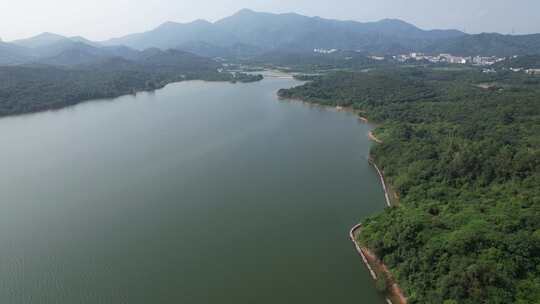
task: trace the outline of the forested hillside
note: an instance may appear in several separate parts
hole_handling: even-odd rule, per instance
[[[444,71],[405,68],[365,73],[337,73],[318,78],[303,86],[279,92],[283,98],[297,98],[321,104],[351,106],[364,111],[371,120],[382,123],[375,132],[385,143],[373,146],[372,155],[400,196],[400,206],[365,220],[361,242],[374,250],[390,268],[412,303],[540,303],[540,78],[519,73],[486,74],[476,71]]]
[[[142,52],[137,60],[133,61],[120,58],[109,58],[89,64],[84,64],[68,67],[42,65],[0,66],[0,116],[26,113],[60,108],[78,103],[86,100],[115,97],[140,91],[158,89],[172,82],[195,79],[213,81],[248,82],[262,80],[261,76],[238,73],[218,72],[222,65],[210,59],[175,50],[164,51],[156,49]]]

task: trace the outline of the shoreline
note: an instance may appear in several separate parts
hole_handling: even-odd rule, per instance
[[[314,108],[318,108],[333,111],[339,112],[350,113],[357,115],[358,120],[364,123],[368,123],[374,125],[374,124],[370,122],[367,118],[361,115],[366,113],[365,111],[356,109],[350,106],[338,106],[322,104],[313,102],[307,101],[301,98],[280,97],[278,93],[278,100],[282,101],[291,102],[297,102],[301,103],[306,106]]]
[[[357,241],[356,238],[361,232],[362,224],[360,223],[351,228],[349,232],[349,237],[353,243],[357,252],[361,257],[364,264],[369,271],[371,278],[376,282],[379,278],[378,274],[382,273],[386,278],[388,286],[386,298],[387,303],[392,304],[408,304],[407,299],[401,289],[385,264],[373,253],[366,247],[362,247]]]
[[[128,91],[117,94],[113,94],[109,96],[95,97],[88,99],[82,99],[74,101],[71,101],[65,104],[51,106],[33,110],[6,114],[0,114],[0,119],[5,119],[36,115],[44,113],[61,111],[69,108],[73,108],[80,105],[93,102],[110,102],[123,97],[131,96],[135,97],[140,94],[150,94],[165,89],[167,86],[187,82],[196,82],[198,81],[208,83],[228,83],[233,85],[259,82],[264,80],[264,77],[262,80],[245,82],[238,81],[234,82],[229,80],[216,80],[194,79],[186,79],[182,80],[166,81],[156,87],[151,89],[143,88],[133,88]]]
[[[376,137],[373,133],[373,131],[369,131],[368,135],[369,139],[379,144],[383,144],[383,141]]]
[[[356,252],[361,256],[363,263],[368,270],[372,279],[376,282],[379,278],[379,274],[384,274],[388,287],[385,293],[387,304],[406,304],[408,303],[404,293],[391,273],[388,268],[369,248],[361,246],[357,240],[357,237],[361,234],[362,222],[352,227],[349,232],[349,236],[355,247]],[[392,208],[393,206],[397,206],[397,202],[393,204],[390,198],[389,191],[385,180],[384,175],[377,165],[371,157],[367,160],[376,170],[383,188],[385,197],[385,201],[387,208]]]
[[[382,172],[374,161],[370,158],[368,160],[371,165],[375,168],[378,174],[384,191],[385,197],[385,199],[387,207],[392,207],[393,205],[390,199],[390,198],[384,177],[383,173]]]
[[[349,237],[353,243],[356,251],[360,256],[365,266],[368,270],[373,281],[376,282],[378,278],[377,273],[382,273],[386,276],[388,287],[385,296],[387,304],[408,304],[407,299],[396,281],[393,277],[388,268],[369,248],[361,246],[356,239],[360,232],[362,227],[362,222],[352,227],[349,232]],[[283,98],[278,95],[280,100],[284,100],[300,102],[311,107],[317,107],[325,109],[334,110],[338,112],[348,112],[353,113],[358,116],[358,119],[364,123],[369,123],[369,120],[361,115],[365,113],[365,111],[356,110],[351,107],[334,106],[314,103],[298,98]],[[379,168],[371,156],[368,159],[369,163],[376,169],[378,175],[384,191],[386,206],[390,208],[397,205],[398,196],[395,194],[396,203],[393,203],[389,194],[389,188],[386,183],[383,172]],[[369,139],[379,144],[384,142],[376,137],[371,129],[368,133]]]
[[[387,283],[386,300],[388,304],[407,304],[407,298],[388,268],[369,248],[363,247],[358,243],[357,238],[361,234],[362,222],[350,228],[349,237],[353,243],[357,252],[361,257],[364,264],[369,271],[372,278],[375,282],[379,279],[377,273],[384,275]],[[380,180],[382,187],[384,191],[385,201],[387,208],[391,208],[398,205],[397,202],[398,197],[396,193],[394,196],[395,200],[391,200],[388,187],[383,173],[375,162],[371,156],[367,160],[376,170]],[[373,131],[369,131],[368,135],[369,139],[379,144],[383,144],[383,141],[377,138],[373,133]]]
[[[375,162],[371,155],[368,159],[368,161],[376,170],[378,174],[385,194],[385,198],[387,206],[390,207],[395,207],[399,206],[399,196],[395,190],[393,190],[392,185],[386,181],[383,171],[381,170]]]

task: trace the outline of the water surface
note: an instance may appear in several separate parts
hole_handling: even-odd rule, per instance
[[[376,174],[366,161],[370,145],[366,135],[370,126],[360,123],[354,115],[278,100],[275,94],[278,89],[298,84],[293,79],[269,79],[258,83],[246,84],[187,82],[170,85],[159,91],[87,103],[57,111],[0,119],[0,169],[0,303],[115,303],[235,303],[383,303],[348,239],[348,229],[363,218],[384,208],[384,198]]]

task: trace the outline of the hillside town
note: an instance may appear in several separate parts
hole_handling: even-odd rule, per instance
[[[440,63],[463,64],[470,64],[480,66],[489,66],[494,64],[505,60],[505,57],[487,56],[469,56],[467,57],[457,56],[450,54],[428,55],[426,54],[413,52],[413,53],[397,55],[392,57],[399,62],[406,62],[411,60],[422,61],[427,61],[433,63]]]
[[[450,54],[428,55],[421,53],[412,53],[408,54],[393,56],[394,59],[402,63],[413,61],[421,61],[435,63],[466,64],[476,66],[485,67],[483,70],[484,73],[495,73],[497,69],[490,67],[497,63],[502,62],[508,59],[515,59],[520,57],[516,55],[509,57],[483,56],[467,56],[469,57],[455,56]],[[536,68],[526,68],[519,66],[504,68],[513,72],[523,72],[530,75],[540,75],[540,69]]]
[[[449,64],[470,65],[479,67],[483,67],[483,73],[495,73],[498,69],[509,70],[513,72],[522,72],[531,75],[540,75],[540,69],[536,67],[532,68],[518,65],[502,67],[495,64],[515,59],[521,56],[516,55],[508,57],[488,56],[458,56],[447,53],[443,53],[436,55],[431,55],[415,52],[410,52],[412,53],[396,55],[390,57],[370,55],[366,57],[378,61],[383,61],[391,58],[395,61],[401,63],[412,63],[410,62],[441,64]],[[316,53],[329,55],[343,51],[338,49],[331,49],[317,48],[312,51]],[[345,57],[346,59],[350,59],[352,57]],[[363,51],[355,51],[361,53]]]

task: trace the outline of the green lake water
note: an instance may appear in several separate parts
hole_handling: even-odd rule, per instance
[[[233,304],[254,303],[384,303],[348,238],[349,227],[384,208],[384,196],[376,173],[367,161],[370,144],[366,134],[371,126],[361,123],[355,115],[276,99],[276,90],[300,84],[292,79],[269,78],[257,83],[245,84],[213,83],[196,81],[172,84],[155,92],[89,102],[61,110],[0,119],[0,297],[0,303],[14,304],[137,303],[229,303]]]

